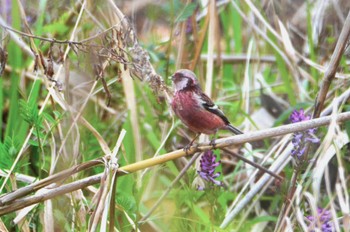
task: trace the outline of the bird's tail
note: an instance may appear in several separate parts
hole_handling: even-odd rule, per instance
[[[237,135],[242,134],[243,134],[243,132],[237,128],[231,125],[231,124],[227,124],[229,125],[226,125],[228,130]]]

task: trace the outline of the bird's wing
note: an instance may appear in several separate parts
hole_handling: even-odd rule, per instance
[[[218,107],[206,94],[202,92],[202,93],[199,94],[201,101],[203,107],[210,112],[220,117],[225,123],[226,124],[230,124],[229,120],[227,118],[224,114]]]

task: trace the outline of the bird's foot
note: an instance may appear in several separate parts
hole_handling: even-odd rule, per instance
[[[200,144],[195,144],[195,146],[193,146],[193,143],[191,143],[187,145],[183,148],[183,151],[187,154],[185,155],[189,155],[189,151],[190,151],[192,147],[196,150],[195,151],[197,150]]]
[[[192,143],[191,143],[187,145],[183,148],[183,151],[187,154],[185,155],[189,155],[188,151],[191,149]]]
[[[217,144],[216,144],[215,140],[217,140],[215,138],[210,141],[209,145],[213,147],[213,149],[215,149]]]
[[[200,134],[197,134],[193,140],[187,145],[182,149],[185,151],[186,155],[188,155],[188,151],[192,148],[191,147],[196,139],[198,138]],[[198,143],[196,147],[197,149],[198,145]]]

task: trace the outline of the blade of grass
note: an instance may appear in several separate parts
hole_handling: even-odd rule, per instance
[[[289,100],[292,106],[294,106],[296,103],[295,92],[292,84],[293,82],[292,78],[291,78],[287,68],[285,62],[282,57],[279,53],[275,51],[275,55],[276,59],[277,67],[279,71],[280,76],[284,84],[284,89],[288,96],[288,100]],[[271,40],[274,40],[274,38],[271,38]]]
[[[243,40],[242,33],[240,32],[244,31],[242,29],[242,19],[237,10],[232,7],[232,5],[229,5],[229,8],[232,13],[227,15],[232,15],[231,23],[232,22],[234,41],[235,46],[234,49],[236,53],[242,53],[243,51],[243,46],[242,42]],[[239,7],[239,1],[237,4],[238,4]]]
[[[315,52],[314,44],[313,31],[312,20],[311,13],[311,9],[310,2],[308,1],[306,1],[307,7],[307,29],[308,43],[310,59],[314,62],[317,63],[317,58]],[[319,79],[319,75],[317,75],[317,73],[316,69],[311,66],[310,69],[311,75],[315,78],[317,86],[318,86]]]
[[[23,132],[19,131],[18,130],[21,121],[19,117],[19,106],[18,102],[19,98],[18,88],[19,84],[19,75],[15,72],[11,72],[10,76],[11,80],[10,88],[9,111],[6,128],[5,135],[11,137],[16,134],[22,143],[24,139]],[[22,65],[22,52],[20,48],[11,40],[9,44],[8,61],[10,65],[14,69],[20,69]],[[12,1],[12,8],[11,12],[12,26],[13,28],[18,29],[21,27],[21,23],[19,15],[19,7],[17,1]]]
[[[133,137],[133,144],[135,151],[135,160],[137,161],[141,161],[142,159],[142,143],[140,131],[138,115],[136,97],[134,85],[133,80],[130,75],[127,69],[125,72],[123,68],[122,70],[122,80],[127,106],[129,110],[130,114],[130,119]],[[140,177],[141,176],[138,176],[138,181]]]

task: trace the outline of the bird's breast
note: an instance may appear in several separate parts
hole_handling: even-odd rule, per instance
[[[188,91],[189,92],[180,92],[176,93],[172,102],[172,107],[174,112],[189,129],[197,133],[213,134],[219,129],[224,127],[225,125],[222,119],[218,116],[206,110],[198,100],[192,92]]]

